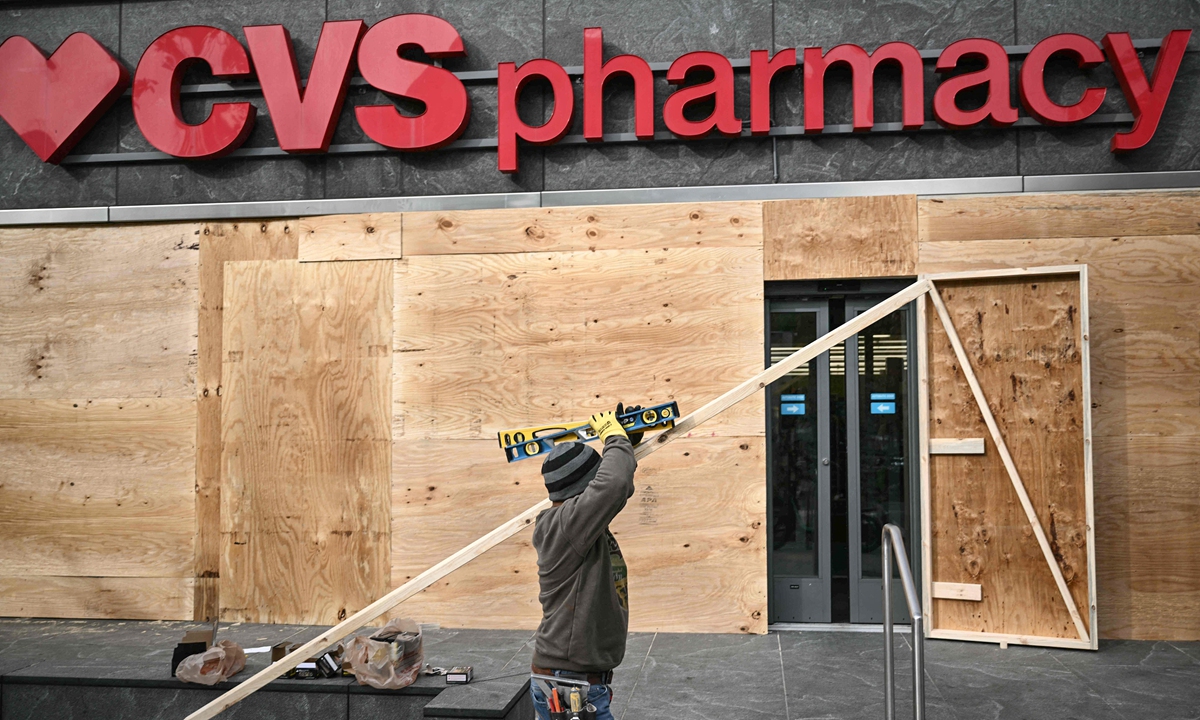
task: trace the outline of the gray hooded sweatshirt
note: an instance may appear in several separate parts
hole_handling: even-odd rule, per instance
[[[584,672],[605,672],[619,665],[625,653],[628,623],[627,571],[619,547],[607,527],[634,493],[633,477],[637,466],[629,439],[619,435],[607,439],[599,468],[584,492],[542,512],[538,517],[532,540],[538,555],[540,595],[544,615],[535,636],[533,664],[544,669]]]

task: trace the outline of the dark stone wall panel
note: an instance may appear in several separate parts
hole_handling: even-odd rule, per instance
[[[445,60],[445,67],[454,71],[494,69],[499,62],[521,62],[542,56],[542,4],[541,0],[412,0],[402,3],[373,0],[328,0],[328,16],[330,20],[363,19],[369,24],[402,13],[427,13],[443,18],[454,26],[462,36],[467,58]]]
[[[1015,36],[1012,0],[905,0],[883,3],[837,0],[806,0],[802,2],[786,2],[782,0],[775,3],[775,48],[818,46],[828,49],[841,43],[855,43],[871,49],[889,41],[905,41],[921,49],[942,48],[957,40],[969,37],[989,38],[1005,44],[1013,43]]]
[[[718,139],[684,142],[658,142],[646,145],[625,144],[605,147],[589,146],[562,146],[546,148],[546,190],[569,190],[632,187],[656,187],[772,183],[773,173],[770,140],[753,139],[727,140]]]
[[[1098,40],[1107,32],[1128,32],[1135,38],[1161,38],[1174,29],[1187,29],[1200,30],[1200,4],[1193,0],[1112,0],[1105,2],[1074,0],[1063,2],[1046,2],[1042,0],[1014,0],[1016,11],[1018,43],[1034,43],[1055,33],[1078,33]],[[1189,45],[1192,50],[1200,49],[1200,39],[1194,33]]]
[[[979,131],[931,132],[917,134],[851,135],[779,139],[780,182],[819,182],[1018,175],[1016,135],[1013,131],[977,130]]]
[[[606,57],[623,53],[635,53],[649,61],[671,61],[685,52],[708,50],[723,53],[730,57],[748,57],[751,50],[770,47],[773,9],[771,0],[664,0],[657,2],[638,0],[604,0],[599,2],[574,0],[546,0],[546,57],[568,65],[582,65],[582,32],[587,27],[603,27]]]
[[[325,0],[215,0],[170,0],[158,2],[124,2],[121,8],[121,55],[132,70],[145,50],[157,38],[168,30],[186,25],[210,25],[231,32],[245,47],[244,26],[283,24],[291,36],[301,74],[307,76],[325,17]]]
[[[162,163],[119,167],[117,204],[124,205],[308,199],[323,197],[321,168],[322,158],[289,157],[276,159],[247,158],[185,163]]]

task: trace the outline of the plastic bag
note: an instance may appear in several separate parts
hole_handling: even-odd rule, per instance
[[[238,644],[230,640],[222,640],[206,651],[188,657],[181,661],[176,672],[177,678],[185,682],[213,685],[230,677],[241,671],[245,667],[246,659],[245,652]]]
[[[395,619],[370,637],[355,636],[342,645],[342,659],[344,664],[348,664],[360,684],[380,689],[398,689],[412,685],[423,666],[423,643],[420,628],[412,619]]]

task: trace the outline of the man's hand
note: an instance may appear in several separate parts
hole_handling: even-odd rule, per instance
[[[594,414],[590,418],[589,423],[600,439],[602,444],[606,442],[607,438],[612,436],[619,435],[623,437],[628,437],[625,431],[617,419],[615,411],[607,411]]]
[[[616,415],[619,417],[624,414],[628,413],[637,412],[642,410],[642,406],[638,405],[625,408],[621,402],[618,402],[616,410]],[[644,432],[637,432],[633,433],[626,433],[632,445],[636,446],[640,443],[644,435]]]

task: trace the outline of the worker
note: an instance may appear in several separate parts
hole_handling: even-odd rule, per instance
[[[608,526],[634,493],[635,458],[632,445],[641,440],[641,432],[629,437],[617,418],[626,411],[619,402],[616,410],[591,415],[590,424],[603,448],[603,457],[590,446],[580,442],[557,443],[542,465],[542,475],[553,506],[539,514],[532,540],[538,555],[540,594],[543,616],[536,633],[532,667],[533,673],[587,681],[591,686],[585,701],[595,707],[597,720],[611,720],[612,671],[624,658],[628,629],[628,570],[622,552]],[[538,720],[550,720],[548,700],[535,682],[530,687]],[[634,406],[628,412],[642,409]]]

